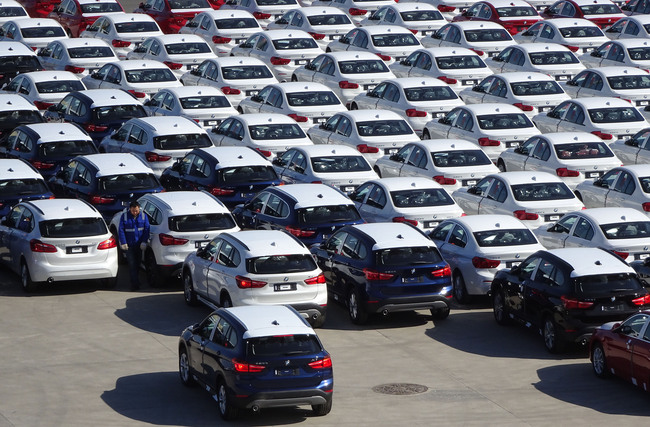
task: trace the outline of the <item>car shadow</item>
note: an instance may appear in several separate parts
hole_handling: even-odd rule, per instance
[[[424,310],[389,313],[387,315],[377,314],[370,315],[366,323],[359,325],[353,324],[348,315],[347,307],[343,304],[338,302],[330,297],[327,307],[327,317],[325,322],[321,329],[334,330],[342,330],[391,329],[411,327],[425,324],[431,320],[431,316],[429,312]]]

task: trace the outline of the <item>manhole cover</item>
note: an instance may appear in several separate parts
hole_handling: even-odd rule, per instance
[[[391,384],[384,384],[373,387],[372,391],[379,393],[393,395],[409,395],[423,393],[429,389],[425,386],[416,384],[400,383],[393,383]]]

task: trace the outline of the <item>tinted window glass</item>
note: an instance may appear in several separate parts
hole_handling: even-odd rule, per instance
[[[296,38],[292,39],[283,39],[273,40],[272,42],[276,50],[282,50],[303,49],[318,48],[317,44],[313,38],[306,39],[302,38]]]
[[[176,81],[177,79],[169,68],[161,69],[149,69],[135,70],[125,71],[126,80],[131,83],[146,83],[168,81]]]
[[[0,17],[12,17],[27,16],[24,9],[20,7],[10,7],[7,6],[0,8]]]
[[[106,225],[102,218],[71,218],[65,219],[43,221],[39,223],[39,229],[42,237],[57,238],[80,237],[102,235],[108,233]]]
[[[603,32],[597,27],[586,27],[574,26],[570,27],[560,28],[560,32],[562,36],[566,38],[581,37],[598,37],[603,36]]]
[[[445,190],[433,188],[432,189],[410,190],[395,191],[390,193],[393,204],[397,207],[425,207],[434,206],[453,205],[454,201]]]
[[[38,111],[28,110],[18,110],[16,111],[4,111],[0,112],[0,128],[7,129],[12,129],[22,124],[40,123],[44,121],[43,117],[42,117]]]
[[[544,65],[567,64],[577,63],[580,61],[570,52],[564,52],[560,51],[558,52],[547,52],[529,53],[530,60],[533,65]]]
[[[26,38],[34,38],[57,37],[62,37],[66,35],[64,30],[60,27],[39,27],[23,28],[20,30],[23,37]]]
[[[120,105],[118,106],[112,106],[100,107],[93,109],[93,117],[98,120],[103,122],[124,120],[125,121],[131,118],[135,118],[146,117],[147,115],[143,107],[139,105]]]
[[[82,141],[62,141],[39,144],[38,149],[40,155],[45,158],[51,159],[71,157],[73,156],[98,153],[93,141],[80,140]]]
[[[537,11],[532,7],[504,7],[500,8],[497,8],[497,14],[501,17],[521,17],[538,16]]]
[[[272,73],[270,71],[266,66],[254,65],[247,65],[243,66],[225,67],[221,69],[224,79],[247,79],[270,78],[272,77]]]
[[[311,162],[314,172],[348,172],[367,171],[371,170],[370,166],[363,156],[330,156],[326,157],[315,157],[311,159]]]
[[[39,93],[56,93],[76,91],[85,89],[84,85],[78,80],[64,81],[52,80],[48,81],[36,83],[36,88]]]
[[[522,128],[533,127],[532,123],[525,114],[516,114],[498,114],[477,116],[479,127],[482,129],[501,129]]]
[[[249,126],[250,137],[255,140],[293,139],[299,139],[307,137],[298,124],[272,124],[270,125],[259,125]]]
[[[513,39],[508,32],[504,29],[485,29],[483,30],[470,30],[464,31],[465,37],[469,42],[495,42],[508,41]]]
[[[247,183],[257,181],[273,181],[279,179],[273,167],[271,166],[245,166],[241,167],[236,167],[220,169],[217,172],[217,180],[223,183],[230,184],[236,184]]]
[[[645,89],[650,88],[650,76],[644,75],[632,75],[630,76],[619,76],[607,77],[610,86],[614,89],[622,90],[631,89]]]
[[[594,15],[615,14],[620,14],[621,10],[614,4],[599,3],[597,4],[580,6],[580,8],[585,15]]]
[[[209,147],[213,145],[207,134],[177,134],[175,135],[170,135],[154,137],[153,142],[154,148],[164,150],[187,149],[205,147]]]
[[[441,57],[435,58],[438,68],[443,69],[453,69],[476,68],[486,68],[486,65],[477,54],[472,56],[468,55],[466,56],[455,56]]]
[[[322,92],[304,92],[288,93],[287,96],[288,104],[291,106],[308,106],[331,105],[337,105],[342,104],[333,92],[320,91]]]
[[[309,16],[308,19],[309,23],[313,26],[328,25],[343,25],[351,23],[350,19],[345,15],[318,15],[314,16]]]
[[[618,108],[589,109],[588,112],[592,122],[597,123],[610,123],[636,121],[643,121],[644,119],[637,109],[633,107],[622,107]]]
[[[379,35],[372,35],[371,38],[374,45],[378,47],[384,47],[407,46],[413,46],[420,45],[416,37],[412,34],[381,34]]]
[[[593,142],[591,143],[582,143],[558,144],[554,146],[558,158],[563,159],[592,158],[607,157],[614,157],[613,153],[605,143]]]
[[[286,5],[292,5],[296,4],[296,0],[255,0],[256,3],[261,6]]]
[[[230,18],[228,19],[221,19],[215,20],[215,24],[218,29],[231,29],[254,28],[258,28],[259,26],[256,19],[252,18]]]
[[[186,215],[170,217],[168,220],[169,228],[173,231],[186,232],[215,230],[228,229],[233,228],[235,224],[231,216],[227,214],[219,213],[210,213],[208,214],[202,214]]]
[[[408,101],[425,101],[444,100],[457,99],[458,97],[454,91],[449,86],[436,86],[432,87],[422,87],[406,88],[403,90]]]
[[[383,60],[377,59],[379,60],[366,60],[346,61],[342,61],[338,62],[339,67],[341,73],[346,74],[378,73],[383,72],[388,72],[389,70],[385,64]]]
[[[159,187],[158,179],[152,174],[139,173],[137,174],[127,174],[102,177],[99,180],[98,186],[100,190],[107,191],[129,191],[139,189],[146,189]]]
[[[97,2],[95,3],[90,3],[80,4],[82,13],[91,13],[96,14],[110,12],[122,12],[123,10],[118,3],[106,2]]]
[[[405,120],[383,120],[381,121],[358,122],[356,126],[360,136],[371,136],[394,135],[408,135],[413,133],[413,131],[409,126]]]
[[[479,246],[484,247],[500,246],[523,245],[536,244],[537,242],[532,232],[527,229],[507,229],[505,230],[491,230],[479,232],[474,232],[473,234]]]
[[[612,295],[612,290],[622,291],[629,290],[637,290],[643,288],[637,277],[634,275],[626,273],[603,275],[585,276],[575,279],[576,287],[576,292],[593,296],[599,296],[603,295],[609,297]]]
[[[169,44],[164,46],[168,54],[189,54],[210,53],[212,52],[210,48],[207,43],[195,42],[182,42],[184,43]]]
[[[205,8],[211,8],[207,0],[168,0],[169,5],[171,9],[184,9]]]
[[[360,218],[358,213],[354,205],[337,205],[335,206],[322,206],[299,209],[297,212],[298,216],[298,223],[303,224],[312,225],[336,222],[355,221]]]
[[[537,95],[560,94],[564,92],[560,86],[556,81],[534,81],[530,82],[523,82],[511,83],[510,85],[514,94],[520,96],[533,96]]]
[[[405,266],[417,264],[434,264],[443,261],[438,251],[435,247],[405,247],[403,248],[392,248],[376,251],[376,260],[378,264],[388,266]]]
[[[400,15],[404,21],[408,22],[409,21],[418,21],[439,20],[443,20],[443,18],[439,11],[435,10],[419,10],[415,11],[400,12]]]
[[[0,72],[13,72],[17,69],[22,70],[31,70],[42,69],[42,67],[36,56],[24,55],[26,56],[7,56],[1,57],[0,64]]]
[[[623,239],[646,238],[650,236],[650,222],[630,222],[626,223],[617,223],[600,225],[601,230],[605,235],[607,239]]]
[[[117,33],[127,33],[150,32],[155,32],[159,31],[159,29],[155,22],[127,22],[123,23],[116,23],[115,28]]]
[[[90,58],[111,57],[115,56],[114,52],[108,47],[97,46],[91,47],[85,47],[69,48],[68,51],[70,58]]]
[[[180,101],[182,108],[187,109],[218,108],[230,107],[231,105],[225,96],[194,96],[190,97],[180,98]]]
[[[34,178],[33,179],[27,178],[22,179],[18,179],[4,180],[0,181],[0,197],[9,197],[26,195],[41,194],[49,192],[49,190],[45,183],[42,179]]]
[[[486,154],[481,150],[467,150],[463,151],[437,152],[431,153],[433,160],[435,166],[440,167],[475,166],[473,165],[486,165],[492,163]]]
[[[314,260],[310,254],[294,254],[292,255],[282,255],[266,256],[248,259],[246,261],[246,268],[249,273],[260,274],[281,274],[293,272],[303,272],[315,270],[317,267]]]
[[[272,356],[280,356],[285,357],[288,355],[313,354],[321,351],[321,347],[316,337],[312,335],[285,335],[281,336],[270,336],[251,339],[247,340],[248,355],[253,356],[265,357]]]
[[[512,185],[512,189],[515,199],[519,201],[554,200],[559,199],[570,199],[574,198],[572,191],[563,183],[559,183],[548,182],[548,183]]]

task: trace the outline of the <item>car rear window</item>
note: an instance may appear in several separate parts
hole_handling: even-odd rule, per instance
[[[125,174],[109,176],[99,178],[98,186],[100,190],[108,192],[128,192],[132,190],[149,189],[160,187],[160,185],[157,179],[153,174],[141,173],[136,173],[134,174]]]
[[[411,46],[416,46],[420,45],[416,37],[412,34],[381,34],[377,35],[372,35],[371,38],[374,46],[381,47]]]
[[[561,94],[565,92],[556,81],[532,81],[528,82],[518,82],[510,84],[514,95],[521,96],[532,96],[556,94]]]
[[[51,142],[39,144],[38,149],[39,155],[45,158],[51,159],[54,158],[65,158],[80,155],[93,154],[98,152],[96,147],[92,141],[81,140],[79,141],[63,141]]]
[[[67,219],[60,219],[43,221],[39,222],[39,229],[42,237],[53,238],[61,238],[80,237],[104,235],[108,233],[106,225],[102,218],[69,218]]]
[[[342,15],[315,15],[307,17],[308,21],[312,26],[331,25],[344,25],[352,23],[346,15],[340,14]]]
[[[522,113],[515,113],[511,114],[497,114],[477,116],[479,127],[486,130],[522,128],[533,127],[534,126],[528,117]]]
[[[499,42],[512,40],[512,38],[508,32],[504,29],[484,29],[482,30],[468,30],[464,31],[465,37],[467,41],[472,42]]]
[[[559,159],[582,159],[591,158],[614,157],[614,154],[606,144],[602,142],[593,142],[589,143],[581,143],[559,144],[553,146]]]
[[[273,40],[272,43],[276,50],[286,50],[303,49],[318,48],[317,44],[313,38],[292,38],[288,39],[281,39]]]
[[[437,167],[460,167],[467,166],[488,165],[492,163],[488,156],[481,150],[465,150],[461,151],[457,151],[431,152],[434,164]]]
[[[25,178],[21,179],[0,180],[0,197],[4,198],[17,196],[41,194],[50,192],[49,191],[48,187],[42,179],[34,178]]]
[[[580,6],[580,8],[585,15],[594,15],[615,14],[621,14],[619,7],[614,4],[599,3],[597,4]]]
[[[214,21],[217,28],[220,29],[232,29],[255,28],[259,28],[259,24],[258,24],[256,19],[252,18],[230,18],[226,19],[217,19]]]
[[[627,122],[644,121],[643,117],[635,107],[620,107],[618,108],[611,108],[589,109],[588,112],[592,122],[597,123],[608,123]]]
[[[24,39],[25,38],[34,38],[57,37],[62,37],[66,35],[64,30],[60,27],[39,27],[22,28],[20,31]]]
[[[130,70],[125,71],[126,80],[131,83],[147,83],[169,81],[175,81],[177,80],[172,71],[168,68],[161,68],[157,69],[152,69]]]
[[[246,345],[249,356],[266,357],[280,356],[284,357],[293,355],[310,354],[318,353],[322,351],[321,346],[317,338],[313,335],[299,335],[287,335],[260,337],[248,339]]]
[[[457,95],[449,86],[432,86],[428,87],[424,87],[404,88],[405,95],[407,100],[415,102],[420,101],[434,101],[445,100],[458,99]]]
[[[247,272],[254,274],[281,274],[295,272],[307,272],[315,270],[317,267],[313,258],[310,254],[291,254],[287,255],[281,255],[265,256],[247,259],[246,264]]]
[[[582,276],[575,279],[576,292],[580,294],[586,294],[595,297],[602,296],[611,297],[616,295],[616,293],[643,289],[642,284],[634,274],[628,273],[619,273],[617,274]]]
[[[44,119],[38,111],[30,110],[16,110],[12,111],[0,111],[0,128],[5,129],[13,129],[18,126],[23,124],[40,123],[44,122]]]
[[[538,16],[536,9],[532,7],[518,7],[505,7],[497,8],[497,13],[499,17],[523,17]]]
[[[313,157],[311,160],[312,167],[315,172],[322,172],[324,173],[331,172],[335,173],[340,172],[349,172],[370,171],[371,167],[362,155],[357,156],[335,156]]]
[[[557,200],[558,199],[571,199],[575,197],[572,191],[564,183],[546,182],[547,183],[525,184],[513,185],[512,188],[515,200],[522,201]]]
[[[70,58],[98,58],[115,57],[115,55],[111,48],[106,46],[91,46],[87,47],[81,47],[69,48],[68,51]]]
[[[385,64],[383,60],[378,59],[376,60],[363,60],[341,61],[338,62],[339,67],[342,74],[354,74],[377,73],[382,73],[390,71]]]
[[[534,65],[552,65],[567,64],[580,63],[576,56],[569,51],[558,51],[556,52],[545,52],[529,53],[530,62]]]
[[[301,139],[307,137],[298,124],[271,124],[267,125],[253,125],[249,126],[250,137],[255,140],[265,140],[288,139]]]
[[[478,55],[460,55],[456,56],[437,57],[435,58],[438,68],[443,70],[450,69],[484,68],[487,68],[487,66]]]
[[[308,92],[304,91],[302,92],[287,93],[287,98],[289,106],[310,106],[333,105],[340,105],[341,103],[334,93],[330,91]]]
[[[110,2],[97,2],[91,3],[80,4],[82,13],[97,14],[111,12],[123,12],[123,10],[118,3]]]
[[[116,23],[115,28],[117,33],[128,33],[151,32],[155,32],[159,31],[159,29],[155,22],[139,21],[141,22],[134,22]]]
[[[231,107],[231,105],[225,96],[194,96],[190,97],[179,98],[182,108],[187,109],[193,109],[216,108],[222,108]]]
[[[179,54],[189,54],[212,53],[211,49],[207,43],[195,42],[182,42],[184,43],[166,44],[165,48],[168,54],[172,55]]]
[[[650,237],[650,221],[645,221],[641,222],[623,222],[608,224],[602,224],[600,227],[606,238],[611,240],[645,238]]]
[[[511,246],[522,245],[529,245],[538,243],[533,233],[528,229],[499,229],[497,230],[489,230],[478,232],[474,232],[473,234],[479,246],[484,247]]]
[[[618,76],[607,77],[608,83],[612,89],[620,90],[641,89],[646,89],[650,88],[650,76],[646,75],[634,75],[626,76],[622,75]]]
[[[164,150],[187,149],[209,147],[213,145],[207,134],[176,134],[174,135],[169,135],[154,137],[153,142],[154,148]]]
[[[14,72],[18,69],[19,70],[33,70],[42,69],[42,67],[36,56],[26,55],[17,55],[15,56],[6,56],[0,57],[0,72]]]
[[[395,206],[400,208],[407,207],[425,207],[449,205],[453,205],[454,202],[450,195],[443,189],[432,188],[430,189],[424,189],[408,190],[394,191],[390,193],[391,197]]]
[[[245,66],[241,66],[225,67],[221,68],[223,79],[230,80],[256,79],[269,78],[274,77],[270,71],[267,66],[261,65],[247,65]]]
[[[413,131],[405,120],[379,120],[375,121],[357,122],[356,126],[360,136],[378,136],[401,135],[409,135],[414,133]]]
[[[430,246],[426,247],[413,247],[391,248],[375,251],[376,260],[377,264],[387,266],[406,266],[420,264],[435,264],[441,262],[442,258],[437,248]]]
[[[232,218],[229,214],[221,213],[208,213],[202,214],[182,215],[170,217],[168,220],[169,229],[173,231],[184,232],[207,231],[229,229],[235,227],[235,224]]]
[[[39,82],[35,84],[38,92],[43,94],[50,93],[65,93],[73,91],[85,90],[83,83],[79,80],[52,80],[50,81]]]
[[[273,181],[279,180],[277,174],[272,166],[267,166],[260,165],[256,166],[246,166],[225,168],[217,170],[217,180],[222,183],[231,185],[248,183],[252,182]]]
[[[404,21],[408,22],[411,21],[419,21],[440,20],[444,19],[438,10],[415,10],[414,11],[400,12],[400,15]]]
[[[562,36],[566,38],[571,38],[594,37],[600,37],[604,35],[600,28],[596,27],[588,27],[575,26],[571,27],[565,27],[559,29]]]
[[[146,112],[141,105],[118,105],[114,106],[110,106],[98,107],[93,109],[93,118],[101,122],[121,121],[120,120],[125,121],[132,118],[138,118],[147,116]]]
[[[302,225],[315,225],[327,223],[353,221],[361,219],[354,205],[333,205],[331,206],[321,206],[298,209],[297,213],[298,217],[298,222]]]
[[[0,8],[0,17],[4,18],[5,17],[12,17],[27,16],[24,9],[20,7],[10,7],[7,6]]]
[[[211,8],[207,0],[168,0],[169,5],[171,9],[183,9],[204,8]]]

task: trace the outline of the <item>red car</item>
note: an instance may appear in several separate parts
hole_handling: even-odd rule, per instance
[[[60,2],[60,0],[17,0],[25,9],[30,17],[37,18],[47,18],[52,11]]]
[[[475,3],[460,15],[454,17],[453,21],[492,21],[500,24],[513,35],[525,30],[538,21],[542,20],[536,9],[526,2],[522,0],[490,0]]]
[[[622,322],[613,322],[604,324],[593,333],[590,343],[590,358],[594,372],[599,377],[603,378],[613,375],[620,377],[647,391],[650,387],[650,311],[646,310],[632,315]]]
[[[115,0],[63,0],[60,5],[54,8],[48,17],[57,20],[64,28],[70,37],[78,37],[87,27],[91,25],[101,16],[111,13],[123,13],[124,11],[121,5]]]
[[[616,4],[609,0],[560,0],[544,10],[540,15],[544,18],[548,18],[573,17],[586,19],[596,24],[601,28],[608,27],[620,19],[626,16]]]
[[[144,13],[149,15],[157,22],[161,29],[166,34],[173,34],[178,33],[179,29],[184,26],[187,21],[192,19],[198,13],[215,9],[219,9],[225,0],[147,0],[144,2],[140,3],[138,8],[133,11],[135,13]]]

